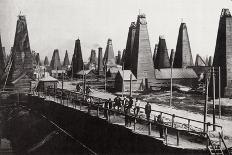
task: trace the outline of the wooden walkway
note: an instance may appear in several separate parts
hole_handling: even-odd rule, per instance
[[[164,134],[166,138],[159,138],[159,132],[157,129],[157,124],[153,121],[148,121],[144,119],[143,109],[140,117],[136,117],[136,122],[133,115],[129,115],[132,119],[131,126],[125,126],[125,113],[121,111],[115,110],[104,109],[102,105],[103,100],[99,98],[94,98],[94,104],[88,105],[83,103],[83,95],[74,92],[69,92],[70,94],[75,93],[76,96],[73,99],[73,95],[68,97],[67,96],[62,99],[58,92],[54,94],[46,95],[42,93],[34,95],[41,97],[46,99],[44,100],[52,101],[62,105],[81,111],[90,115],[98,117],[110,123],[117,125],[123,126],[129,129],[133,132],[137,134],[141,134],[150,136],[161,141],[163,141],[164,145],[167,145],[171,147],[177,147],[185,149],[191,149],[191,150],[195,149],[200,150],[198,149],[206,150],[206,144],[207,140],[204,136],[204,133],[200,132],[192,131],[187,131],[191,128],[182,126],[177,124],[172,127],[173,123],[169,120],[165,120],[164,127]],[[107,110],[110,115],[108,121],[104,116],[104,110]],[[66,94],[68,91],[66,89]]]

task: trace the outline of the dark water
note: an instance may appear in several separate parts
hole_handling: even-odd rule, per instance
[[[13,153],[10,154],[17,154],[21,155],[30,154],[46,155],[47,154],[66,154],[70,155],[75,154],[88,154],[88,151],[81,145],[64,133],[59,130],[59,129],[43,118],[40,115],[21,107],[21,106],[17,105],[17,106],[9,108],[4,108],[0,109],[0,115],[1,123],[0,129],[1,137],[7,139],[11,142],[12,149]],[[0,107],[6,106],[2,101]],[[10,153],[6,153],[0,152],[1,155]],[[13,104],[13,102],[9,104]]]

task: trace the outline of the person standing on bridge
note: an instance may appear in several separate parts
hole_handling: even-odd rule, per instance
[[[130,127],[131,125],[132,117],[130,116],[132,107],[133,107],[133,98],[131,97],[130,96],[127,108],[128,114],[128,121]]]
[[[77,92],[81,92],[82,90],[81,86],[79,85],[81,84],[77,84],[76,86],[76,90]]]
[[[114,113],[112,111],[113,107],[113,103],[110,97],[108,101],[109,105],[109,111],[110,109],[109,114],[110,114]]]
[[[115,110],[117,106],[117,110],[121,109],[121,100],[119,96],[117,95],[114,100],[115,105],[114,103]]]
[[[157,127],[159,131],[160,135],[160,138],[164,138],[163,133],[163,125],[164,123],[162,117],[162,113],[160,113],[157,118]]]
[[[93,98],[90,96],[88,96],[86,102],[87,100],[88,112],[89,114],[92,107],[93,102]]]
[[[151,110],[151,106],[148,101],[147,104],[145,106],[145,111],[146,117],[149,122],[150,119]]]
[[[106,100],[104,104],[104,116],[106,119],[107,121],[108,119],[108,114],[109,104],[109,100]]]
[[[137,116],[139,115],[140,109],[140,102],[137,97],[135,102],[134,109],[134,115]]]

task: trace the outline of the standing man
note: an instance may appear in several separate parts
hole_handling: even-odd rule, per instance
[[[104,105],[104,116],[106,119],[107,121],[108,119],[108,112],[109,104],[109,100],[106,100],[105,104]]]
[[[121,107],[121,100],[119,96],[117,96],[117,98],[116,96],[114,100],[115,104],[115,108],[116,110],[116,106],[118,111]]]
[[[163,135],[163,124],[162,113],[158,115],[157,120],[157,126],[160,134],[160,138],[164,138]]]
[[[112,110],[113,106],[113,103],[110,97],[108,101],[109,105],[109,110]],[[113,112],[109,111],[108,113],[111,114]]]
[[[137,116],[139,115],[140,109],[140,102],[137,97],[135,102],[134,109],[134,115]]]
[[[145,106],[145,111],[146,117],[148,121],[150,120],[151,106],[148,101],[147,104]]]

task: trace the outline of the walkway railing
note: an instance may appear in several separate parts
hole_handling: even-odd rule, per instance
[[[55,102],[59,103],[66,106],[81,110],[87,110],[87,112],[92,114],[91,111],[95,110],[97,118],[101,116],[99,115],[105,113],[108,117],[107,116],[107,121],[111,122],[111,117],[109,116],[116,115],[124,117],[126,122],[126,118],[132,121],[133,129],[135,132],[136,130],[136,124],[142,124],[147,126],[147,135],[151,135],[152,127],[153,126],[157,126],[161,125],[164,130],[164,136],[166,144],[168,144],[168,130],[173,130],[176,136],[176,143],[177,147],[179,145],[180,137],[180,132],[184,132],[190,134],[198,135],[206,140],[207,136],[206,135],[208,131],[209,127],[213,126],[212,124],[187,118],[181,116],[177,116],[173,114],[168,113],[156,110],[152,110],[153,114],[155,114],[154,117],[155,119],[157,115],[157,113],[164,115],[169,118],[170,121],[164,121],[164,124],[158,124],[156,121],[152,120],[147,120],[139,115],[135,115],[132,113],[125,113],[124,111],[120,110],[105,108],[103,106],[106,101],[106,99],[104,99],[96,97],[92,97],[93,101],[93,102],[88,103],[85,99],[86,96],[81,93],[73,91],[65,90],[62,91],[60,88],[54,89],[50,88],[45,92],[33,92],[34,95],[50,99],[53,98]],[[193,127],[195,126],[190,124],[194,122],[202,124],[203,125],[207,125],[207,131],[205,134],[199,127],[196,131],[197,127]],[[180,123],[176,121],[175,122],[176,118],[186,120],[186,124],[184,123]],[[218,125],[214,125],[217,127],[221,130],[222,130],[222,126]],[[182,127],[178,127],[177,123],[181,124]],[[140,107],[140,109],[144,109],[144,107]]]

